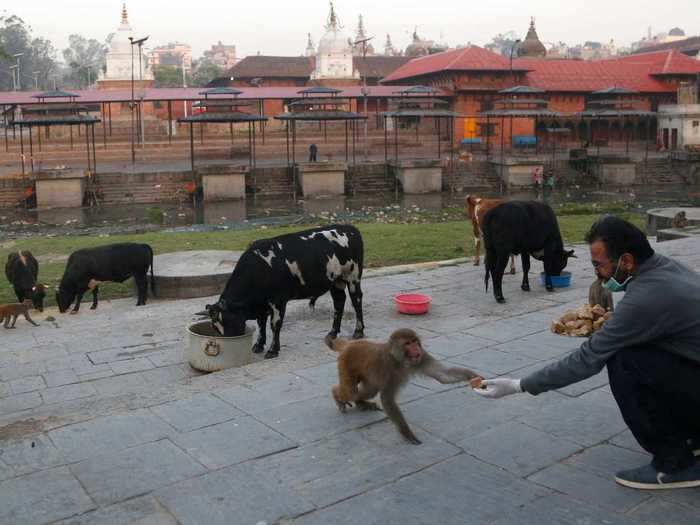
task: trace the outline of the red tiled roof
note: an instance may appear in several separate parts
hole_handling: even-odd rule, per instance
[[[639,92],[673,92],[676,88],[659,80],[658,75],[691,75],[700,73],[700,62],[673,50],[663,51],[592,61],[525,58],[513,59],[513,70],[526,72],[527,85],[549,91],[580,92],[590,92],[616,86]],[[510,70],[508,58],[475,46],[449,51],[412,60],[384,78],[383,82],[402,81],[421,82],[421,76],[448,71],[506,71]]]
[[[477,46],[470,46],[416,58],[407,63],[383,79],[384,82],[397,81],[445,71],[510,71],[510,62],[507,58]],[[522,66],[517,68],[514,60],[513,69],[517,71],[522,70]]]

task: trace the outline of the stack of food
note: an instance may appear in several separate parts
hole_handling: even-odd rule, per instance
[[[551,329],[553,333],[575,337],[588,337],[594,332],[600,329],[605,321],[610,318],[612,312],[597,304],[593,306],[586,304],[574,310],[569,310],[558,320],[552,322]]]

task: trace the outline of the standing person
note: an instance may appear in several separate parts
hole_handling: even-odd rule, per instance
[[[317,160],[317,153],[318,149],[315,143],[312,143],[309,147],[309,162],[316,162]]]
[[[643,232],[631,224],[615,216],[605,216],[593,225],[586,237],[596,275],[605,280],[604,286],[612,292],[627,291],[611,318],[578,349],[558,361],[521,379],[503,378],[484,380],[485,389],[476,391],[485,397],[497,398],[521,392],[535,395],[572,384],[592,376],[607,366],[610,387],[624,419],[639,444],[653,456],[651,464],[616,473],[615,479],[618,484],[640,489],[700,487],[700,417],[700,275],[670,258],[654,253]]]

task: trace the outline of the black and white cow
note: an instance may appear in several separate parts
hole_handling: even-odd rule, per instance
[[[264,351],[266,340],[266,323],[269,315],[273,341],[264,358],[277,357],[280,349],[280,334],[288,300],[311,299],[312,306],[318,297],[330,291],[334,305],[334,319],[330,334],[333,338],[339,334],[347,289],[356,314],[356,323],[353,338],[364,338],[361,280],[363,269],[363,242],[360,232],[352,225],[330,225],[272,238],[254,241],[241,256],[217,303],[206,307],[215,329],[224,336],[235,336],[244,334],[246,320],[256,319],[258,324],[258,338],[252,350],[257,353]]]
[[[29,251],[24,251],[9,253],[5,268],[5,273],[8,280],[12,285],[18,300],[21,304],[26,299],[31,299],[34,306],[39,312],[43,311],[43,304],[46,286],[37,282],[39,265],[37,261]]]
[[[488,291],[489,274],[493,279],[493,289],[496,300],[500,303],[505,302],[502,291],[502,277],[509,258],[511,254],[521,254],[523,270],[522,290],[529,291],[528,273],[530,268],[530,255],[544,262],[545,282],[547,291],[553,291],[551,276],[558,276],[566,266],[569,257],[574,257],[574,250],[565,251],[554,211],[547,205],[536,201],[510,201],[502,204],[485,213],[482,228],[486,253],[486,261],[485,286]]]
[[[71,313],[77,313],[83,296],[88,289],[92,289],[93,297],[92,309],[96,309],[98,304],[99,283],[105,281],[122,282],[133,276],[136,284],[138,296],[137,306],[146,304],[148,283],[148,269],[151,268],[151,287],[154,292],[153,265],[153,251],[150,245],[134,243],[116,243],[92,248],[77,250],[70,255],[61,281],[56,294],[56,301],[60,312],[64,313],[75,300],[75,305]]]

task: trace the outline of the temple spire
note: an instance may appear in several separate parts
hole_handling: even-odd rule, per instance
[[[337,32],[339,28],[343,28],[335,12],[333,3],[331,0],[330,5],[330,12],[326,26],[327,30],[331,29]]]
[[[121,14],[121,23],[124,24],[128,24],[128,15],[126,5],[126,3],[123,3]]]

